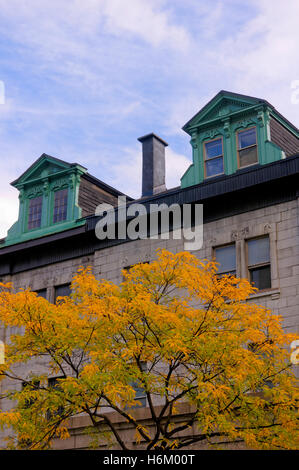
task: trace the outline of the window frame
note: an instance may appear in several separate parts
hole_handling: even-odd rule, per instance
[[[237,161],[238,169],[241,169],[249,167],[255,165],[259,163],[259,155],[258,151],[257,134],[257,126],[256,125],[243,129],[238,129],[236,132],[236,141],[237,157]],[[246,131],[251,130],[251,129],[255,129],[256,143],[253,145],[248,146],[241,149],[239,149],[239,134]],[[256,147],[256,151],[257,161],[253,163],[247,165],[241,166],[240,163],[240,156],[239,152],[245,149],[254,148],[252,147]]]
[[[271,259],[271,242],[269,234],[265,235],[262,235],[246,239],[245,241],[246,247],[245,246],[246,254],[246,258],[247,276],[248,280],[252,285],[258,289],[258,293],[267,291],[272,289],[273,282],[272,278]],[[249,263],[248,242],[255,240],[264,239],[267,238],[269,243],[269,261],[267,261],[251,265],[249,265]],[[269,267],[270,275],[270,287],[264,288],[265,289],[260,289],[251,282],[251,270],[260,268],[262,267]]]
[[[217,137],[203,142],[203,148],[204,168],[204,179],[208,179],[211,178],[225,174],[224,167],[224,152],[223,137],[222,135]],[[223,172],[207,176],[206,167],[206,162],[212,160],[221,158],[222,156],[223,168]],[[206,144],[216,141],[218,140],[221,140],[222,150],[222,154],[208,159],[206,157]]]

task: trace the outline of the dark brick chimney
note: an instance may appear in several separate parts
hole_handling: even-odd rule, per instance
[[[142,173],[142,197],[152,195],[166,190],[165,181],[165,147],[169,145],[158,136],[153,133],[151,133],[137,139],[142,143],[142,154],[143,158]]]

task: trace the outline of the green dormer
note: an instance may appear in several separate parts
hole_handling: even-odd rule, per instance
[[[193,151],[193,162],[181,179],[182,188],[197,184],[214,177],[225,174],[229,175],[250,166],[267,164],[299,152],[299,130],[277,112],[273,106],[265,100],[224,91],[221,91],[190,120],[184,125],[183,130],[191,136],[191,143]]]
[[[79,187],[81,177],[87,170],[83,167],[75,163],[68,163],[59,159],[44,154],[23,173],[19,178],[10,184],[19,190],[19,213],[18,220],[8,231],[4,246],[18,243],[75,227],[84,223],[84,219],[78,220],[81,216],[81,209],[78,204]]]

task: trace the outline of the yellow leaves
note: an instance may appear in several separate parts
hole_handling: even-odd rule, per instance
[[[65,427],[58,427],[56,430],[56,437],[61,439],[64,440],[70,437],[70,435],[68,429]]]
[[[1,411],[0,409],[0,427],[3,429],[4,426],[10,427],[11,426],[15,426],[18,422],[20,418],[20,413],[14,410],[12,410],[9,412]]]
[[[87,364],[84,368],[81,373],[81,377],[85,379],[92,379],[93,377],[99,373],[99,367],[94,363],[90,364]]]
[[[13,284],[11,282],[5,283],[0,282],[0,289],[3,290],[11,290],[13,288]]]
[[[120,286],[94,278],[91,268],[80,268],[73,278],[71,296],[63,298],[57,306],[26,290],[16,293],[8,285],[0,294],[0,320],[7,325],[20,327],[20,332],[12,336],[6,352],[6,364],[0,369],[3,374],[12,372],[14,364],[26,362],[39,355],[48,357],[49,371],[58,375],[65,374],[66,378],[59,380],[59,390],[48,390],[46,377],[40,376],[41,389],[11,393],[11,398],[19,402],[19,408],[1,416],[1,425],[10,426],[34,441],[43,440],[43,433],[60,421],[56,411],[63,406],[72,417],[88,407],[106,407],[109,400],[110,410],[121,408],[128,421],[134,422],[134,416],[128,415],[128,409],[136,406],[136,387],[153,396],[174,401],[168,429],[175,430],[174,416],[179,413],[181,401],[188,402],[196,411],[201,432],[220,429],[232,438],[243,437],[250,446],[259,446],[264,438],[270,447],[275,442],[270,430],[252,431],[255,425],[267,426],[274,417],[282,423],[291,447],[296,398],[294,390],[295,380],[291,372],[284,370],[289,358],[289,350],[283,348],[299,337],[283,333],[282,319],[265,308],[246,301],[254,290],[247,280],[227,276],[217,277],[217,264],[205,260],[201,261],[188,252],[174,254],[161,249],[152,263],[135,265],[124,276],[124,281]],[[136,441],[149,434],[148,427],[136,427]],[[68,431],[63,427],[55,431],[58,438],[68,438]],[[45,417],[48,409],[54,417],[49,425]],[[179,439],[174,436],[169,446],[179,444]],[[26,399],[32,405],[26,409]]]
[[[139,444],[144,437],[142,436],[141,432],[149,438],[150,438],[150,433],[148,429],[140,424],[138,424],[136,428],[135,437],[136,443]]]

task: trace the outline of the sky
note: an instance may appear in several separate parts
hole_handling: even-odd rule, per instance
[[[192,156],[189,136],[182,131],[182,126],[209,100],[222,89],[266,99],[299,128],[299,104],[292,100],[292,85],[299,84],[299,0],[293,0],[183,0],[0,0],[0,158],[1,162],[0,183],[0,237],[5,236],[7,230],[18,217],[18,191],[9,185],[43,153],[85,166],[91,174],[131,196],[139,198],[141,191],[141,145],[136,138],[153,131],[169,143],[166,152],[166,182],[168,188],[180,185],[180,178],[191,162]]]

